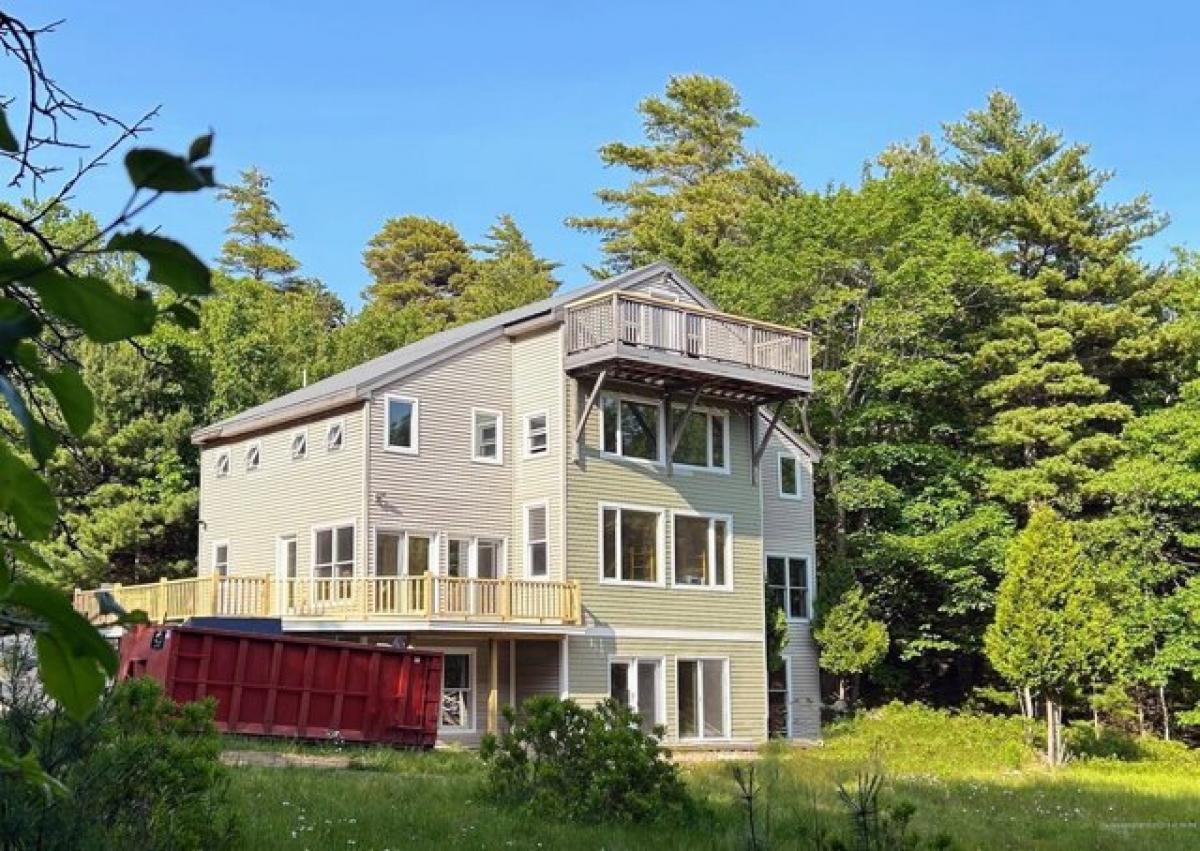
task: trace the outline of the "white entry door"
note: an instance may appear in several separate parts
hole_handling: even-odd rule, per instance
[[[276,567],[276,608],[282,614],[294,614],[296,607],[297,548],[297,539],[295,535],[280,536],[277,540]]]

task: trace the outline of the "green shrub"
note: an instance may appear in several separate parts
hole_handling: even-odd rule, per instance
[[[637,822],[676,817],[693,806],[677,770],[659,744],[661,729],[650,735],[642,731],[638,714],[610,698],[593,709],[582,708],[574,701],[545,696],[528,699],[519,714],[506,707],[504,714],[510,730],[499,737],[485,737],[481,753],[487,765],[487,789],[491,796],[510,804],[527,806],[542,814],[578,821],[596,822],[605,820]]]
[[[220,763],[221,740],[213,724],[214,702],[175,704],[152,679],[136,679],[116,684],[89,721],[74,724],[56,711],[47,711],[30,724],[29,718],[0,720],[0,731],[18,751],[33,749],[62,787],[61,794],[45,796],[32,789],[19,789],[0,800],[0,846],[52,849],[164,849],[183,851],[231,848],[235,835],[228,805],[226,769]]]

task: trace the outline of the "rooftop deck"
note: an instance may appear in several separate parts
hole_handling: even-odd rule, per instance
[[[114,585],[105,589],[77,590],[74,596],[74,607],[92,620],[102,620],[97,597],[98,590],[107,590],[124,609],[144,611],[152,622],[182,621],[190,617],[217,616],[242,617],[280,617],[286,628],[290,620],[317,629],[346,622],[396,623],[397,628],[422,622],[492,625],[550,625],[571,626],[583,623],[578,583],[512,579],[475,579],[424,575],[412,577],[369,577],[278,580],[262,576],[208,576],[130,586]]]
[[[606,370],[611,378],[666,387],[703,386],[705,394],[748,404],[760,404],[787,399],[812,391],[810,335],[803,331],[628,292],[618,292],[576,302],[566,307],[566,370],[572,374],[587,375]]]

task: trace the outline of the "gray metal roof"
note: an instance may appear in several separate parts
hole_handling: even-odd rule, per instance
[[[271,426],[345,405],[368,397],[373,388],[417,369],[421,369],[503,333],[506,327],[549,313],[574,301],[613,289],[624,289],[668,274],[702,303],[712,307],[711,301],[666,263],[654,263],[610,278],[590,283],[504,313],[443,331],[197,430],[192,435],[193,442],[200,444]]]

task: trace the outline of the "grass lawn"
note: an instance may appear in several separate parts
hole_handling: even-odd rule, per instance
[[[768,785],[772,848],[804,848],[796,838],[816,820],[842,832],[848,822],[835,793],[838,782],[853,782],[860,767],[877,757],[887,776],[885,803],[908,801],[917,808],[912,829],[927,836],[945,832],[963,849],[1200,849],[1200,754],[1149,742],[1132,760],[1085,759],[1051,772],[1039,764],[1021,720],[946,716],[925,710],[896,706],[830,729],[824,748],[768,747],[756,770]],[[352,770],[242,767],[233,771],[233,790],[246,848],[313,849],[625,849],[744,848],[743,827],[727,763],[691,764],[684,769],[690,785],[707,804],[707,814],[694,826],[570,826],[493,806],[481,797],[482,766],[474,755],[460,752],[400,753],[379,749],[356,749]]]

